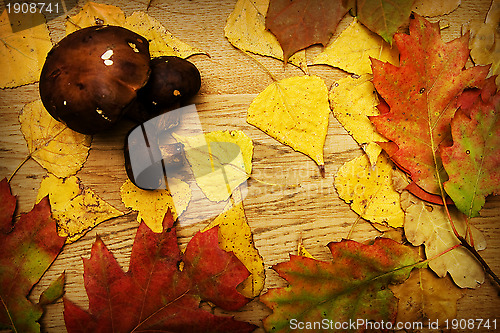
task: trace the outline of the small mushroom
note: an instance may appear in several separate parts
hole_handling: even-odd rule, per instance
[[[145,38],[125,28],[114,26],[94,26],[79,30],[67,36],[52,48],[48,55],[42,70],[39,84],[40,96],[43,103],[48,112],[56,119],[64,123],[70,128],[78,132],[86,134],[93,134],[110,128],[126,113],[128,108],[132,107],[137,96],[137,91],[146,85],[150,74],[150,62],[149,43]]]

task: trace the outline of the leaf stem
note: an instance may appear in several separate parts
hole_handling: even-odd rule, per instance
[[[7,180],[8,183],[10,183],[10,182],[14,176],[25,163],[30,159],[31,159],[32,155],[30,154],[28,154],[23,160],[16,168],[12,173]]]

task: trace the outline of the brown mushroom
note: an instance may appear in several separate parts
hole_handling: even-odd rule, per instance
[[[48,55],[41,73],[39,87],[41,99],[48,112],[56,119],[65,123],[70,128],[78,132],[86,134],[93,134],[109,128],[116,123],[133,103],[137,96],[137,91],[147,83],[150,73],[150,58],[148,41],[140,35],[121,27],[113,26],[95,26],[79,30],[67,36],[54,46]]]

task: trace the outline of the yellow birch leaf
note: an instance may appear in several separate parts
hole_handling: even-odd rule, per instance
[[[125,206],[139,212],[137,218],[139,222],[144,221],[149,228],[154,232],[159,233],[163,231],[162,223],[165,215],[170,207],[174,219],[181,215],[186,209],[191,199],[191,190],[188,184],[174,177],[168,179],[169,190],[143,190],[135,186],[131,181],[127,179],[120,189],[121,198]]]
[[[458,247],[442,255],[447,250],[460,243],[453,231],[444,207],[420,200],[405,190],[401,195],[401,205],[405,213],[405,219],[404,228],[406,237],[414,246],[425,245],[425,253],[427,258],[434,258],[429,262],[429,266],[438,276],[443,277],[449,272],[455,283],[462,288],[475,288],[484,282],[484,272],[482,266],[466,248]],[[450,212],[456,231],[464,237],[467,224],[465,216],[454,207],[449,207]],[[470,226],[476,250],[483,250],[486,246],[486,241],[481,232],[473,226]]]
[[[372,75],[366,74],[356,77],[352,76],[341,79],[332,85],[329,95],[330,106],[335,117],[352,137],[362,146],[367,145],[365,151],[369,157],[372,164],[376,163],[377,158],[381,151],[380,146],[376,145],[375,142],[384,142],[388,140],[377,132],[375,127],[368,117],[380,114],[377,108],[379,101],[372,82],[371,83]]]
[[[354,18],[354,21],[330,44],[319,54],[313,60],[313,65],[320,64],[324,64],[339,68],[348,72],[360,75],[368,73],[372,73],[370,57],[397,65],[399,64],[399,54],[397,48],[384,41],[383,38],[371,31],[365,27]]]
[[[175,56],[185,58],[195,54],[206,54],[205,52],[190,46],[172,35],[159,21],[142,12],[134,12],[132,15],[127,17],[123,27],[133,31],[147,39],[149,42],[149,48],[151,57],[168,56]]]
[[[219,227],[219,245],[223,250],[234,253],[237,258],[242,262],[251,274],[247,279],[242,282],[239,290],[242,295],[251,298],[258,296],[264,287],[265,275],[263,259],[255,247],[252,234],[245,214],[242,202],[222,213],[211,222],[204,230],[205,231],[218,225]]]
[[[297,251],[298,249],[297,254],[299,256],[301,256],[316,260],[316,258],[307,250],[303,244],[302,240],[301,238],[298,244]]]
[[[67,126],[53,118],[45,109],[41,101],[37,100],[25,105],[19,117],[22,132],[26,140],[30,156],[49,172],[60,178],[64,178],[76,174],[77,171],[81,169],[87,158],[91,144],[92,136],[81,134],[71,130]]]
[[[283,51],[276,37],[269,31],[265,28],[265,18],[269,4],[269,0],[238,0],[233,11],[228,18],[224,30],[225,36],[232,45],[239,49],[264,56],[268,56],[276,59],[283,60]],[[294,55],[287,61],[307,72],[305,50],[301,50]]]
[[[66,33],[67,35],[82,28],[98,25],[105,25],[124,26],[125,22],[125,13],[118,7],[111,5],[102,4],[89,1],[82,8],[79,13],[68,18],[66,24]]]
[[[307,76],[293,77],[274,82],[258,95],[252,102],[247,113],[247,122],[255,126],[280,142],[312,158],[321,168],[324,164],[323,157],[323,149],[328,127],[330,109],[328,101],[328,91],[323,80],[319,76]]]
[[[450,321],[456,317],[457,307],[457,302],[463,295],[462,291],[453,282],[448,276],[440,278],[427,268],[413,269],[409,278],[402,284],[388,286],[398,299],[397,322],[411,323],[432,321],[433,322],[438,321],[442,323],[446,320]]]
[[[400,194],[392,187],[392,172],[393,164],[385,154],[380,154],[376,164],[372,166],[367,156],[364,154],[344,164],[337,172],[334,183],[340,198],[351,204],[351,209],[365,219],[380,224],[386,223],[390,226],[395,228],[403,226],[404,220],[404,213],[400,206]]]
[[[22,20],[14,21],[12,27],[5,9],[0,17],[0,66],[2,73],[0,76],[0,88],[12,88],[38,81],[47,54],[52,47],[52,44],[44,16],[38,13],[34,14],[23,14]]]
[[[196,182],[207,198],[211,201],[218,202],[227,200],[233,191],[244,182],[248,179],[252,171],[253,144],[251,139],[242,131],[215,131],[199,135],[187,137],[181,136],[174,133],[173,135],[177,141],[183,144],[185,155],[191,167]]]
[[[86,232],[100,223],[115,217],[121,216],[124,214],[116,209],[101,198],[91,190],[84,187],[76,176],[72,176],[64,179],[58,178],[50,174],[42,180],[36,201],[38,202],[44,197],[48,195],[51,206],[52,215],[57,222],[58,228],[58,234],[62,237],[68,236],[66,242],[71,243],[83,236]]]

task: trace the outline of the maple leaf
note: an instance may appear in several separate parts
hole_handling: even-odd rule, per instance
[[[87,159],[91,143],[92,137],[91,136],[78,133],[70,129],[64,124],[55,120],[46,110],[43,106],[41,100],[36,100],[25,105],[19,117],[19,121],[21,125],[21,130],[27,143],[30,158],[32,158],[48,171],[58,177],[63,178],[73,175],[80,170]]]
[[[487,80],[487,84],[482,90],[481,95],[477,95],[472,105],[462,105],[452,121],[453,146],[442,149],[441,154],[444,166],[449,176],[449,180],[445,182],[444,187],[447,193],[453,200],[457,208],[470,217],[479,216],[479,212],[484,205],[486,196],[492,194],[500,194],[500,92],[497,91],[493,77]]]
[[[277,59],[284,60],[283,51],[278,41],[274,35],[265,28],[265,17],[269,4],[269,0],[238,0],[233,11],[228,18],[224,30],[224,35],[232,45],[239,49],[261,55],[272,57]],[[306,73],[307,69],[305,53],[305,50],[297,52],[288,59],[288,62],[300,68]]]
[[[189,242],[183,255],[179,249],[172,215],[168,211],[165,215],[162,233],[154,233],[143,223],[139,226],[133,245],[128,272],[124,272],[100,238],[96,239],[91,251],[91,257],[84,260],[84,276],[85,286],[89,299],[89,312],[83,310],[66,298],[64,300],[64,316],[68,332],[124,332],[139,331],[198,332],[251,332],[256,326],[246,323],[236,321],[230,317],[216,316],[199,308],[200,299],[209,301],[227,310],[236,310],[250,301],[237,292],[236,286],[248,277],[248,271],[233,254],[222,250],[218,246],[218,232],[217,227],[205,232],[196,234]],[[178,269],[183,262],[183,269]]]
[[[324,171],[323,150],[326,137],[330,111],[328,99],[328,92],[324,81],[316,76],[297,76],[274,82],[258,95],[252,102],[247,112],[247,122],[255,126],[280,142],[291,147],[295,150],[303,153],[312,158]]]
[[[11,193],[10,186],[5,177],[0,183],[0,232],[6,233],[10,232],[13,226],[12,221],[13,216],[16,208],[16,199]]]
[[[334,258],[330,263],[301,256],[290,255],[290,261],[278,264],[273,267],[279,275],[288,281],[289,287],[272,289],[260,297],[261,301],[273,310],[272,314],[264,319],[264,327],[269,332],[292,332],[291,317],[301,322],[320,322],[323,318],[337,322],[345,322],[363,320],[394,322],[396,315],[397,300],[391,291],[386,287],[392,283],[399,283],[405,280],[414,266],[418,261],[418,255],[410,248],[389,239],[378,238],[370,246],[349,240],[327,244]]]
[[[347,11],[342,5],[341,0],[326,0],[304,1],[298,0],[294,1],[284,0],[270,0],[265,22],[266,26],[277,38],[283,50],[284,58],[284,62],[287,63],[289,57],[298,51],[306,48],[311,45],[320,43],[325,47],[335,31],[338,24]]]
[[[463,70],[469,54],[468,47],[468,34],[447,43],[442,42],[438,25],[431,23],[416,14],[410,23],[410,35],[396,34],[394,38],[401,55],[399,67],[372,58],[372,65],[374,77],[373,81],[376,89],[389,106],[389,111],[370,118],[380,133],[397,145],[397,151],[389,156],[410,175],[413,181],[425,191],[435,194],[440,194],[440,184],[448,179],[439,154],[440,147],[451,145],[451,136],[450,123],[458,107],[456,103],[458,97],[465,88],[481,85],[488,71],[488,67],[475,67]]]
[[[40,76],[41,69],[45,61],[46,56],[52,47],[52,43],[44,16],[40,13],[25,15],[20,19],[10,23],[8,11],[4,10],[0,17],[0,39],[2,43],[0,45],[0,66],[2,69],[2,75],[0,75],[0,88],[12,88],[38,81]]]
[[[54,300],[61,294],[56,293],[48,299],[44,298],[40,303],[33,303],[26,298],[33,287],[39,280],[55,259],[64,245],[65,238],[57,235],[55,221],[51,218],[50,206],[48,198],[44,198],[40,203],[36,204],[30,212],[22,215],[10,232],[0,231],[0,299],[1,303],[0,310],[0,327],[10,329],[16,332],[40,332],[38,321],[41,317],[43,312],[42,305]],[[6,179],[0,182],[0,197],[5,198],[11,203],[16,198],[11,195]],[[4,221],[12,217],[13,210],[10,206],[7,210],[0,210],[0,220]]]

